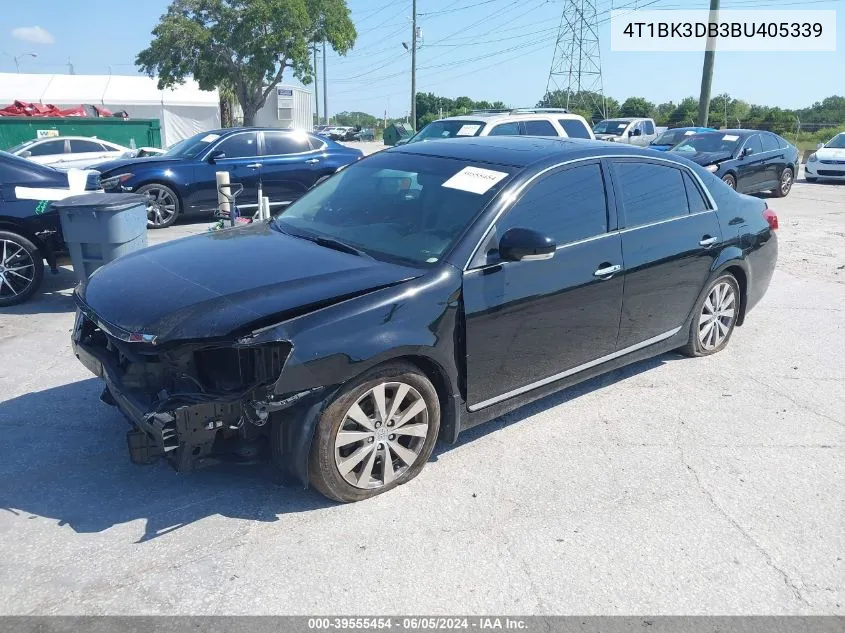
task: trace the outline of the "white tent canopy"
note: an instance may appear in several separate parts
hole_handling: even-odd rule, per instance
[[[18,100],[66,107],[84,104],[101,105],[113,111],[126,110],[131,118],[160,119],[163,145],[167,146],[196,133],[220,127],[219,98],[217,91],[202,91],[194,80],[189,80],[173,89],[158,90],[157,79],[144,76],[35,74],[0,73],[0,106]]]

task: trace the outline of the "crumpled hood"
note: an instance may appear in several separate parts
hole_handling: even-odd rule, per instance
[[[91,166],[102,174],[119,169],[125,169],[130,168],[135,165],[149,165],[167,163],[175,163],[184,161],[184,159],[169,157],[143,157],[139,158],[130,158],[104,161]]]
[[[704,166],[713,164],[727,160],[732,158],[732,154],[729,152],[699,152],[692,155],[685,154],[679,154],[698,164]]]
[[[270,318],[285,319],[331,303],[419,276],[421,270],[365,258],[324,247],[303,239],[280,233],[264,222],[244,227],[210,232],[148,248],[122,257],[98,270],[78,292],[78,298],[105,323],[132,333],[153,334],[159,343],[173,340],[221,337],[250,324]]]

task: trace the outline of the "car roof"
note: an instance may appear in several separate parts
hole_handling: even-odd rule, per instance
[[[538,110],[534,112],[528,111],[480,112],[441,118],[435,121],[477,121],[481,120],[487,122],[500,119],[519,120],[522,118],[535,118],[540,117],[582,119],[582,117],[574,113],[559,111],[560,112]]]
[[[561,159],[608,155],[628,155],[666,159],[665,153],[625,144],[574,138],[515,136],[495,136],[442,139],[401,145],[385,151],[389,153],[402,153],[443,157],[475,162],[484,162],[521,168],[548,159]],[[669,157],[680,164],[688,164],[684,161]]]

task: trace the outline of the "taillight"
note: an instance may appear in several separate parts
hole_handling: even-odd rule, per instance
[[[771,209],[767,208],[763,213],[763,217],[765,218],[769,225],[772,230],[777,230],[779,227],[777,214]]]

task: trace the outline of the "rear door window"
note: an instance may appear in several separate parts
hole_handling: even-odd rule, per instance
[[[509,123],[504,123],[494,126],[488,134],[489,136],[504,135],[520,135],[519,126],[518,122],[507,122]]]
[[[590,133],[584,123],[577,119],[559,119],[558,122],[570,138],[581,138],[590,139]]]
[[[301,135],[297,135],[287,132],[264,132],[264,155],[270,156],[303,153],[312,150],[307,136]]]
[[[616,161],[614,167],[621,193],[621,197],[624,210],[626,228],[644,225],[687,215],[689,211],[689,204],[681,170],[673,167],[644,162],[630,161]]]
[[[522,122],[524,129],[524,134],[534,136],[559,136],[553,125],[548,120],[527,120]]]
[[[70,149],[71,153],[98,153],[103,151],[103,147],[99,142],[77,139],[72,139],[70,142]]]

